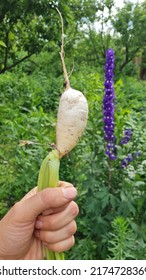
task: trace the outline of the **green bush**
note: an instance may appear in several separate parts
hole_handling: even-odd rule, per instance
[[[95,71],[81,66],[75,69],[71,77],[71,86],[81,91],[86,95],[89,105],[89,116],[87,128],[79,143],[70,154],[61,160],[60,179],[72,182],[78,189],[77,201],[80,211],[77,221],[78,230],[76,234],[76,244],[66,255],[66,259],[91,259],[128,258],[132,255],[134,259],[144,259],[146,255],[146,239],[145,235],[146,227],[146,194],[145,190],[146,182],[146,149],[145,145],[146,139],[146,119],[144,98],[146,90],[146,84],[140,82],[133,78],[125,78],[117,80],[115,86],[116,101],[115,106],[115,131],[117,142],[117,159],[110,163],[105,153],[105,147],[103,131],[102,101],[103,97],[103,76]],[[1,131],[0,144],[0,216],[2,217],[14,203],[20,199],[30,189],[37,184],[37,178],[41,162],[50,147],[51,143],[55,142],[55,136],[56,116],[60,93],[63,89],[62,82],[63,80],[58,68],[56,75],[50,70],[40,68],[40,72],[35,69],[28,73],[29,64],[23,73],[20,68],[11,73],[7,73],[0,76],[0,127]],[[124,169],[120,168],[121,162],[129,153],[140,151],[140,155]],[[132,137],[128,144],[122,147],[120,144],[120,140],[126,127],[131,128],[133,132]],[[32,141],[33,145],[29,143],[23,146],[18,145],[20,140]],[[120,257],[117,253],[120,242],[122,242],[123,253]],[[121,230],[125,230],[129,237],[123,241]],[[134,249],[131,236],[135,238],[136,244]],[[35,62],[40,61],[39,57],[34,59]],[[42,55],[42,59],[47,58],[46,54]],[[118,225],[118,217],[121,217],[121,221]],[[114,239],[118,230],[118,239]],[[109,245],[109,235],[111,240]]]

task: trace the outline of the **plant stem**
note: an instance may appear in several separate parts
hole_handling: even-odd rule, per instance
[[[109,169],[108,180],[109,186],[109,190],[112,186],[112,160],[109,159],[108,163]]]
[[[64,76],[65,84],[65,86],[66,90],[70,88],[70,84],[69,77],[67,72],[66,63],[65,65],[65,61],[64,57],[65,59],[64,44],[64,27],[63,18],[61,13],[57,7],[56,9],[59,14],[61,21],[62,30],[61,43],[62,41],[61,46],[61,48],[60,55],[62,63]]]
[[[59,180],[59,173],[60,161],[59,154],[57,150],[52,150],[45,158],[42,163],[41,166],[39,173],[38,182],[38,191],[40,191],[48,187],[54,188],[58,186]],[[46,260],[64,260],[64,255],[62,252],[60,253],[55,252],[51,251],[46,247],[44,247],[44,255]]]
[[[62,252],[60,253],[51,251],[47,248],[45,246],[44,251],[44,257],[45,255],[44,259],[47,260],[64,260],[64,253]]]

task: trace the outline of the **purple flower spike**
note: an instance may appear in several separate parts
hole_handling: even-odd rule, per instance
[[[132,130],[131,129],[127,129],[124,131],[124,135],[120,142],[122,146],[123,145],[126,144],[130,141],[132,134]]]
[[[107,143],[105,151],[106,155],[112,160],[115,160],[116,158],[116,149],[114,131],[114,84],[113,78],[114,76],[114,50],[112,49],[108,49],[106,52],[106,56],[105,73],[104,92],[105,92],[103,100],[103,112],[104,118],[103,116],[104,124],[104,138]]]

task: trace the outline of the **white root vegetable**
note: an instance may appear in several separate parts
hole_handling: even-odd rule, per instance
[[[79,91],[69,87],[62,95],[60,99],[60,100],[57,119],[56,136],[56,147],[62,157],[63,156],[72,150],[76,145],[83,133],[85,129],[87,123],[88,115],[88,106],[87,101],[83,94]]]

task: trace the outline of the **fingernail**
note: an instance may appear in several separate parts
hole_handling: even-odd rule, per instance
[[[67,188],[63,188],[63,193],[65,198],[68,199],[72,199],[76,197],[77,193],[76,189],[74,187],[71,187]]]
[[[39,220],[37,220],[35,224],[35,227],[39,229],[42,228],[42,222]]]

